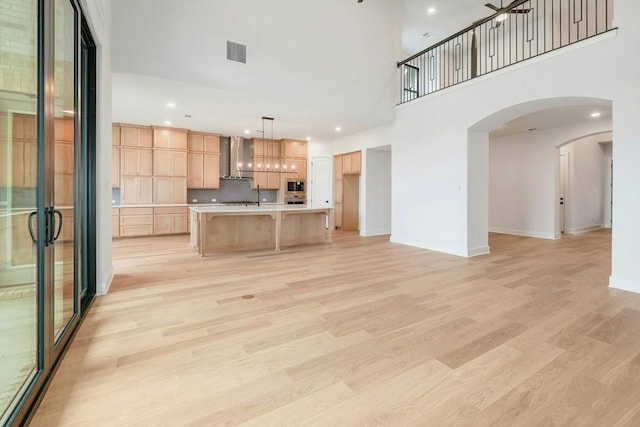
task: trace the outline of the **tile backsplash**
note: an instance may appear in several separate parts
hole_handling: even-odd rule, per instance
[[[220,189],[188,189],[187,194],[187,203],[192,204],[204,204],[228,202],[243,202],[247,201],[252,202],[258,201],[258,195],[257,190],[251,188],[251,181],[247,179],[220,179]],[[260,190],[260,202],[269,203],[276,203],[279,190]]]

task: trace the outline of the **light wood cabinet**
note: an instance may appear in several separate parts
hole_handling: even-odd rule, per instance
[[[37,147],[35,141],[23,140],[14,140],[12,144],[12,185],[15,187],[22,187],[31,188],[36,187],[37,181]]]
[[[256,189],[259,184],[260,189],[270,189],[279,190],[281,187],[281,177],[283,174],[279,173],[281,165],[281,158],[261,157],[253,157],[253,170],[261,170],[253,173],[252,187]]]
[[[74,130],[75,122],[73,118],[68,117],[66,118],[56,118],[54,122],[54,140],[57,141],[74,142],[74,138],[75,132]]]
[[[187,158],[187,188],[194,189],[215,189],[219,188],[219,154],[210,154],[193,152],[189,152]]]
[[[12,135],[14,139],[20,139],[31,140],[35,141],[37,137],[36,117],[35,115],[21,114],[12,114]]]
[[[339,155],[338,156],[334,156],[334,167],[335,179],[337,180],[341,180],[343,175],[343,157]]]
[[[182,150],[187,150],[187,135],[188,131],[184,129],[153,127],[153,148],[160,148]]]
[[[341,156],[343,160],[343,174],[359,174],[361,171],[361,151],[345,154]]]
[[[162,204],[186,203],[187,193],[187,179],[178,177],[153,177],[153,203]]]
[[[120,209],[116,208],[112,208],[112,237],[120,237]]]
[[[358,205],[359,201],[358,188],[358,177],[354,175],[359,175],[361,170],[361,151],[334,156],[334,173],[335,177],[334,194],[335,211],[334,224],[336,228],[342,228],[346,230],[358,230]],[[347,200],[345,200],[345,187],[348,187],[349,193]]]
[[[253,143],[254,150],[253,155],[255,157],[260,157],[281,158],[281,140],[272,140],[268,139],[254,138]]]
[[[144,148],[152,148],[153,144],[153,135],[151,127],[145,127],[126,125],[120,125],[121,144],[122,146]]]
[[[290,158],[307,158],[307,145],[306,141],[292,140],[286,139],[283,140],[284,148],[284,153],[283,157]]]
[[[127,176],[123,175],[121,178],[121,204],[149,204],[153,202],[153,178],[145,176]]]
[[[189,152],[187,155],[187,189],[198,189],[203,188],[204,182],[204,153],[199,153]]]
[[[74,176],[73,174],[59,173],[54,174],[54,200],[56,206],[74,206],[74,191],[75,187]]]
[[[135,149],[122,147],[120,150],[121,164],[121,172],[122,176],[153,176],[153,150],[149,149]]]
[[[290,174],[292,173],[286,175],[287,178],[301,180],[306,180],[307,174],[307,159],[292,159],[286,162],[287,167],[291,172],[292,170],[296,173]]]
[[[120,208],[120,237],[148,236],[153,234],[154,222],[154,217],[153,208]]]
[[[121,144],[121,129],[120,125],[112,124],[112,146],[120,146]]]
[[[159,149],[153,149],[153,176],[187,177],[187,151],[178,151]]]
[[[187,150],[197,152],[216,153],[220,153],[220,139],[219,135],[215,134],[210,134],[190,132],[188,134]]]
[[[73,241],[74,237],[74,209],[60,209],[62,216],[62,227],[60,230],[60,234],[58,237],[58,242],[69,242]],[[60,220],[56,216],[56,221]]]
[[[187,188],[200,189],[215,189],[219,188],[220,163],[220,142],[219,135],[215,134],[197,133],[189,132],[188,137],[187,172]]]
[[[74,167],[74,144],[55,141],[55,173],[73,173]]]
[[[120,147],[112,147],[112,188],[119,188],[120,186]]]
[[[188,208],[184,207],[165,207],[161,208],[154,208],[154,235],[179,234],[188,233]]]

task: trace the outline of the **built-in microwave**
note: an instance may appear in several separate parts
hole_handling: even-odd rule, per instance
[[[305,183],[304,181],[300,181],[288,180],[286,183],[286,192],[290,193],[297,192],[304,192],[305,190]]]

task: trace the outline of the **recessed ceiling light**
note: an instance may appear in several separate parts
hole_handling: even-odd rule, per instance
[[[336,126],[335,129],[335,131],[339,132],[343,129],[339,126]]]
[[[591,113],[590,117],[593,118],[597,118],[601,116],[601,113],[599,112],[595,112]]]
[[[427,10],[427,14],[430,15],[434,15],[436,12],[436,8],[434,7],[429,7]]]
[[[245,128],[244,133],[248,135],[249,134],[251,133],[250,130],[246,129]]]
[[[431,33],[427,32],[422,35],[424,38],[428,38],[432,37]]]
[[[538,129],[534,127],[533,127],[532,128],[528,128],[527,131],[534,131]]]
[[[171,121],[167,121],[169,120],[165,121],[164,120],[164,124],[168,126],[171,125]]]
[[[168,102],[167,105],[168,108],[175,108],[176,106],[176,104],[172,102]]]
[[[185,114],[184,117],[186,118],[190,118],[193,116],[190,114]]]
[[[306,139],[307,141],[311,141],[312,138],[311,137],[307,137]]]

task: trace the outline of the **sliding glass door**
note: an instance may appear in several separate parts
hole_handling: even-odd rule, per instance
[[[0,425],[4,425],[9,415],[40,370],[39,355],[38,329],[42,314],[38,302],[40,295],[38,284],[38,271],[41,260],[39,256],[37,230],[44,217],[44,211],[37,201],[38,184],[41,174],[38,170],[37,130],[38,116],[38,0],[18,1],[20,13],[13,16],[3,13],[0,17],[0,71],[0,386]]]
[[[87,212],[94,210],[87,196],[96,190],[89,187],[95,180],[92,167],[96,162],[89,157],[92,134],[83,130],[94,128],[95,115],[84,107],[92,103],[83,97],[83,87],[88,91],[87,97],[96,95],[83,79],[95,72],[95,55],[91,56],[90,34],[81,32],[82,14],[75,0],[13,0],[0,10],[0,167],[0,425],[24,422],[42,394],[50,374],[60,359],[82,315],[81,292],[86,304],[95,292],[95,279],[85,269],[85,264],[95,265],[95,243],[86,239],[90,232]]]

